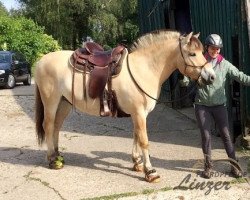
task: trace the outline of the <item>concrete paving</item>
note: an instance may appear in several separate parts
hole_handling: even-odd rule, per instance
[[[24,86],[20,85],[12,90],[0,89],[0,134],[0,199],[9,200],[69,200],[92,199],[121,199],[125,200],[146,199],[239,199],[243,200],[250,199],[250,186],[244,179],[241,183],[229,175],[230,167],[227,163],[215,163],[214,169],[218,172],[211,180],[215,184],[221,183],[220,187],[214,187],[199,176],[202,166],[203,157],[200,146],[200,137],[194,117],[193,108],[182,109],[177,111],[159,103],[149,116],[147,125],[149,134],[151,162],[161,176],[161,182],[154,184],[145,182],[143,174],[132,171],[131,153],[132,149],[132,126],[130,118],[117,119],[96,117],[73,111],[66,120],[60,134],[60,150],[65,159],[65,167],[60,170],[50,170],[45,159],[46,153],[46,147],[38,147],[35,134],[34,113],[34,86]],[[213,159],[227,158],[221,140],[222,139],[213,136],[212,140],[213,148]],[[249,151],[237,151],[241,166],[244,170],[246,177],[248,177],[247,166],[249,159]],[[203,183],[204,188],[198,187]],[[176,189],[179,185],[183,187]],[[229,187],[226,183],[230,183]]]

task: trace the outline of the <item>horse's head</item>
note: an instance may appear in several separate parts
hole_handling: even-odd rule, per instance
[[[197,80],[198,84],[202,85],[203,84],[210,84],[214,81],[215,77],[215,73],[213,69],[211,64],[207,62],[207,61],[203,54],[203,46],[199,39],[198,38],[199,34],[195,35],[194,36],[192,32],[186,36],[181,36],[179,39],[179,51],[180,53],[178,61],[178,68],[181,73],[189,77],[194,80]]]

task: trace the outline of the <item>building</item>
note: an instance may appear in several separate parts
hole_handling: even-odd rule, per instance
[[[184,34],[192,31],[196,33],[200,31],[200,40],[204,41],[206,36],[212,33],[216,33],[222,36],[224,47],[222,52],[225,57],[242,71],[243,71],[250,76],[250,45],[249,41],[250,33],[250,4],[249,0],[138,0],[139,9],[140,29],[141,33],[144,33],[160,29],[174,29],[179,31]],[[250,133],[250,88],[241,85],[234,81],[233,81],[227,90],[227,94],[231,97],[228,103],[229,107],[229,115],[230,123],[234,138],[241,134],[246,138]],[[178,72],[175,72],[164,86],[170,94],[172,100],[177,99],[181,96],[188,94],[188,88],[184,89],[175,85],[178,81]],[[173,107],[182,107],[190,104],[190,94],[188,102],[176,101]]]

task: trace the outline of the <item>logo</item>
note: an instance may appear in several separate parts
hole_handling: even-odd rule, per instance
[[[196,171],[196,175],[189,174],[184,177],[181,181],[178,186],[177,186],[172,189],[191,190],[201,190],[205,192],[205,195],[209,195],[212,190],[216,191],[223,190],[228,190],[232,187],[231,185],[232,181],[221,181],[222,176],[223,177],[230,177],[229,173],[225,172],[211,171],[210,176],[214,180],[206,179],[198,179],[199,176],[200,178],[202,174],[199,170],[198,174],[196,169],[204,166],[204,165],[203,161],[199,160],[199,161],[195,163],[193,167],[194,171]],[[232,167],[236,167],[237,170],[239,170],[240,174],[238,175],[242,176],[241,181],[247,182],[249,185],[249,179],[250,177],[248,173],[243,171],[241,167],[238,163],[231,159],[219,159],[221,160],[216,160],[212,163],[221,163],[221,162],[229,164]],[[250,159],[248,165],[250,166]]]

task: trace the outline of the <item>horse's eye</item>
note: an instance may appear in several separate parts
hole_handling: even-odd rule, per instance
[[[190,54],[188,55],[193,57],[197,55],[194,53],[188,53]]]

